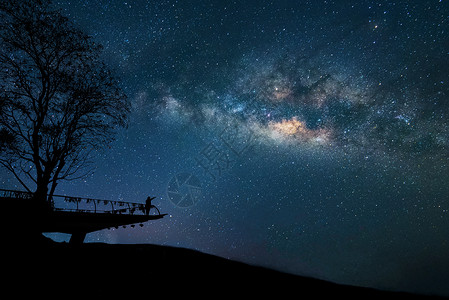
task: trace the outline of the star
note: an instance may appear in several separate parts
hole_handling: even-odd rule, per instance
[[[129,127],[118,134],[116,142],[93,161],[96,172],[83,180],[58,184],[58,193],[96,198],[142,201],[150,194],[159,196],[158,208],[172,217],[150,226],[114,230],[88,235],[87,240],[117,243],[152,243],[185,247],[297,274],[322,278],[347,284],[434,294],[448,296],[448,222],[449,168],[449,106],[447,101],[449,76],[447,4],[443,1],[405,1],[366,3],[359,1],[225,1],[202,1],[187,3],[172,1],[131,2],[111,1],[107,3],[60,0],[53,4],[104,47],[104,62],[111,66],[133,105]],[[2,175],[1,182],[12,187],[18,184],[13,178]],[[194,177],[194,182],[176,185],[174,181]]]

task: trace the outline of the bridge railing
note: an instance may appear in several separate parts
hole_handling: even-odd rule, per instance
[[[0,189],[0,197],[3,198],[7,198],[26,199],[31,199],[33,195],[32,193],[23,191],[12,190]]]
[[[131,215],[142,215],[146,213],[145,204],[139,203],[122,201],[98,199],[93,198],[75,197],[63,195],[53,195],[51,200],[53,209],[56,211],[66,211],[90,213],[124,214]],[[0,198],[3,198],[28,200],[33,197],[33,193],[23,191],[0,189]],[[149,214],[160,214],[158,209],[153,204]]]

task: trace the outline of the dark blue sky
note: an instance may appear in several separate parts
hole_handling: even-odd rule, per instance
[[[104,58],[114,70],[133,105],[129,128],[120,132],[115,143],[98,156],[96,173],[83,180],[61,184],[56,193],[88,197],[142,202],[150,194],[158,197],[154,204],[170,216],[142,228],[109,230],[88,235],[86,240],[116,243],[155,243],[187,247],[251,263],[348,284],[449,295],[449,122],[449,4],[447,0],[417,1],[83,1],[55,1],[55,6],[104,46]],[[14,186],[6,177],[3,184]]]

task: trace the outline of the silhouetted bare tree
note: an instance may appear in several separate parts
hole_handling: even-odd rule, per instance
[[[130,107],[128,101],[111,72],[100,59],[101,47],[75,26],[57,10],[52,10],[48,0],[1,0],[0,11],[0,146],[1,155],[0,163],[15,176],[26,189],[34,193],[36,199],[50,200],[59,180],[76,178],[86,174],[86,166],[90,160],[92,153],[106,146],[112,139],[117,128],[125,126]],[[35,187],[31,186],[29,182],[34,182]]]

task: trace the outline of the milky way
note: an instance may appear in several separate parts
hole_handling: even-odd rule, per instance
[[[160,113],[171,114],[176,113],[175,117],[190,121],[215,122],[216,118],[233,118],[252,128],[275,142],[283,141],[296,142],[297,146],[313,144],[335,148],[357,150],[367,154],[375,153],[381,155],[410,155],[423,156],[429,154],[446,156],[449,139],[446,120],[447,112],[446,108],[426,114],[426,106],[431,106],[428,98],[433,97],[434,104],[441,100],[443,92],[439,91],[424,95],[422,91],[410,91],[406,87],[392,86],[393,82],[368,82],[362,79],[364,75],[355,78],[350,74],[321,69],[319,64],[311,65],[306,58],[296,59],[277,54],[281,59],[273,61],[270,57],[260,58],[246,58],[232,81],[221,93],[214,90],[214,87],[202,87],[202,91],[195,96],[193,104],[189,98],[170,95],[161,97]],[[396,79],[388,79],[395,83]],[[399,94],[398,89],[404,93]]]
[[[85,1],[55,1],[54,5],[103,45],[105,61],[113,68],[133,106],[129,128],[119,134],[115,143],[98,155],[96,173],[82,180],[59,184],[57,193],[78,196],[143,202],[149,194],[158,197],[153,203],[168,217],[140,228],[123,228],[92,233],[85,239],[115,243],[157,243],[192,248],[218,255],[289,272],[355,285],[449,295],[449,183],[449,89],[449,54],[448,50],[449,10],[447,0],[398,1],[211,1]],[[5,176],[3,184],[12,188],[18,184]]]

